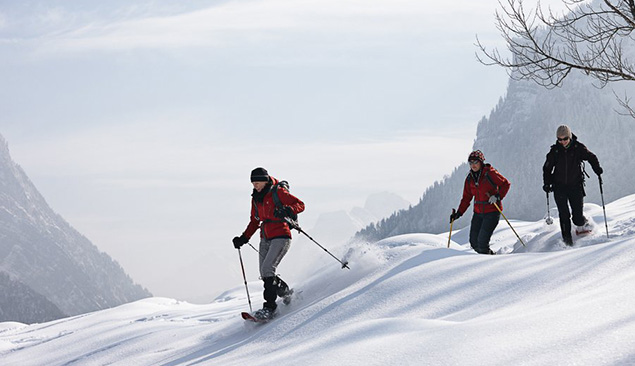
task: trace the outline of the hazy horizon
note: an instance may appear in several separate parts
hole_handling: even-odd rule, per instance
[[[485,44],[505,48],[494,26],[495,0],[466,1],[425,4],[419,1],[214,1],[192,0],[167,5],[150,0],[129,4],[125,2],[97,3],[53,1],[0,2],[1,105],[0,133],[7,139],[14,160],[21,165],[52,207],[99,248],[115,258],[134,279],[156,295],[184,299],[209,300],[232,283],[236,264],[219,259],[235,257],[230,239],[244,230],[249,216],[250,169],[264,165],[274,176],[291,181],[292,189],[308,206],[300,219],[310,228],[321,214],[361,206],[370,194],[389,190],[415,204],[428,186],[448,174],[470,153],[478,121],[492,110],[505,92],[508,77],[503,69],[483,66],[474,58],[476,33]],[[182,275],[184,267],[193,270],[193,276]],[[150,271],[162,267],[162,274]]]

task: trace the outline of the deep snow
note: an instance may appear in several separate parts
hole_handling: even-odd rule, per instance
[[[523,248],[505,222],[501,221],[493,237],[492,248],[505,255],[479,256],[466,247],[468,228],[453,233],[451,249],[446,249],[448,235],[414,234],[385,239],[375,244],[358,243],[330,249],[350,260],[351,271],[343,270],[320,249],[306,246],[298,251],[323,261],[318,270],[311,266],[293,277],[298,294],[290,306],[281,306],[277,319],[265,325],[246,323],[238,314],[248,309],[245,287],[238,284],[211,304],[196,305],[165,298],[150,298],[111,309],[41,324],[0,323],[0,361],[4,365],[421,365],[635,365],[635,194],[606,205],[611,237],[607,241],[601,207],[587,203],[584,211],[596,224],[595,233],[577,239],[573,248],[565,248],[560,239],[558,223],[510,221],[528,246]],[[261,283],[251,277],[249,286],[255,308],[261,301]]]

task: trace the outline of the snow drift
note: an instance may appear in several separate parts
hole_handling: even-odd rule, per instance
[[[601,207],[588,204],[585,212],[596,224],[595,234],[577,238],[573,248],[565,247],[560,240],[558,223],[510,221],[528,246],[523,248],[505,222],[501,221],[493,237],[493,248],[504,255],[488,256],[478,255],[467,248],[467,228],[453,233],[451,247],[447,248],[448,234],[412,234],[389,238],[373,244],[357,243],[345,248],[334,248],[334,252],[348,256],[352,270],[341,270],[335,261],[328,262],[320,269],[289,277],[298,294],[290,306],[281,306],[277,319],[264,325],[243,322],[238,313],[248,309],[244,287],[238,285],[210,304],[196,305],[165,298],[152,298],[109,309],[42,324],[0,323],[0,356],[3,365],[299,365],[508,365],[512,364],[533,365],[623,365],[635,363],[635,208],[635,196],[628,196],[606,206],[612,238],[606,238]],[[261,285],[253,268],[248,268],[253,303],[259,306]],[[314,256],[325,255],[315,247]]]

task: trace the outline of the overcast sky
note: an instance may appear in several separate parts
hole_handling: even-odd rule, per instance
[[[503,46],[493,23],[497,0],[422,1],[418,0],[318,0],[216,1],[190,0],[167,5],[160,1],[79,1],[0,1],[0,132],[8,141],[14,160],[22,166],[52,207],[97,246],[117,260],[132,277],[157,295],[192,300],[208,299],[230,285],[217,278],[234,279],[236,267],[231,238],[243,231],[248,221],[251,188],[248,173],[257,166],[265,166],[273,176],[291,181],[292,191],[306,202],[307,210],[300,218],[309,228],[322,213],[362,206],[368,194],[389,190],[416,204],[426,187],[450,172],[469,154],[479,119],[488,114],[505,92],[507,77],[504,70],[479,64],[474,55],[476,34],[486,45]]]

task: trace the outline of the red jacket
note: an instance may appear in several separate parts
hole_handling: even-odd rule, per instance
[[[275,206],[273,198],[273,190],[266,193],[262,202],[257,202],[252,198],[252,203],[250,221],[243,235],[248,239],[252,237],[259,227],[261,230],[261,238],[271,239],[279,237],[286,237],[291,238],[291,232],[289,226],[278,218],[274,216]],[[283,206],[289,206],[297,214],[304,211],[305,207],[304,203],[296,197],[292,195],[283,187],[278,187],[277,191],[279,199]],[[279,182],[275,178],[271,177],[272,183],[271,188]]]
[[[487,203],[489,196],[499,194],[501,201],[497,203],[500,209],[503,210],[502,200],[508,192],[510,187],[510,182],[489,164],[485,164],[482,169],[477,182],[475,182],[473,173],[471,170],[465,181],[463,195],[458,210],[463,215],[469,206],[472,198],[475,198],[474,213],[483,213],[498,212],[497,208],[492,204]],[[489,180],[486,175],[490,178]]]

